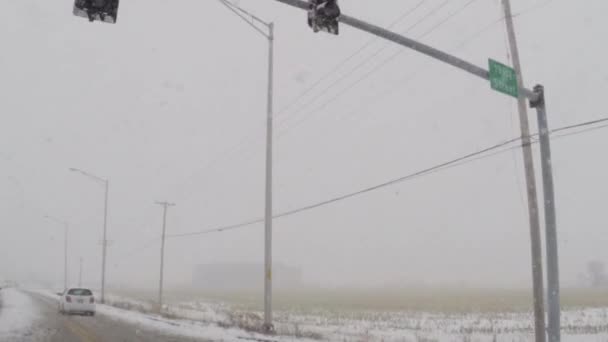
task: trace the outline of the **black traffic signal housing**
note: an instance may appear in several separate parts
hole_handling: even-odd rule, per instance
[[[86,18],[91,22],[95,21],[99,21],[107,23],[116,23],[119,4],[119,0],[74,0],[73,15]]]
[[[332,34],[339,35],[339,18],[342,13],[336,0],[309,0],[308,21],[308,25],[312,28],[314,32],[324,31]]]

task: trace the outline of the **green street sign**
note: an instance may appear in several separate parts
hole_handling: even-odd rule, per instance
[[[505,94],[510,95],[516,98],[519,96],[519,91],[517,81],[516,73],[514,69],[508,66],[494,60],[489,59],[489,77],[492,89]]]

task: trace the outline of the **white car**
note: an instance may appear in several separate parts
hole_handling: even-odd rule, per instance
[[[62,314],[67,314],[78,313],[86,315],[94,316],[96,310],[94,297],[91,290],[83,288],[69,288],[62,293],[58,294],[60,296],[59,301],[59,312]]]

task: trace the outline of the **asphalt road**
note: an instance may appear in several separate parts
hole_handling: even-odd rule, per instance
[[[153,341],[174,342],[188,342],[201,341],[190,338],[166,335],[161,332],[151,330],[114,320],[99,313],[95,317],[71,315],[67,316],[59,314],[57,308],[57,301],[34,293],[24,292],[31,297],[42,318],[35,322],[32,327],[18,336],[11,337],[11,342],[149,342]],[[2,313],[0,309],[0,319],[2,319]]]

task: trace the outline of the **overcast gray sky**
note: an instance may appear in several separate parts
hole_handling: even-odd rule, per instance
[[[0,278],[34,274],[58,282],[62,281],[62,227],[42,217],[47,214],[70,221],[70,273],[74,282],[79,257],[84,257],[86,281],[99,281],[103,200],[103,187],[67,170],[74,166],[110,180],[108,279],[109,283],[156,284],[162,211],[155,200],[175,201],[168,215],[168,233],[191,232],[263,216],[264,138],[267,46],[265,40],[215,0],[122,0],[117,25],[93,24],[71,15],[71,1],[20,0],[6,2],[0,12],[0,111],[3,119],[0,128]],[[484,81],[344,26],[339,37],[309,31],[303,12],[269,0],[241,0],[239,5],[276,24],[276,84],[275,211],[281,212],[405,175],[519,135],[514,100],[492,91]],[[457,167],[308,212],[275,221],[275,261],[302,268],[307,283],[325,286],[366,286],[393,283],[464,284],[474,286],[530,286],[529,238],[521,152],[517,150]],[[606,0],[513,0],[515,19],[527,85],[543,83],[547,90],[550,126],[557,127],[608,116],[603,101],[608,89]],[[562,280],[572,285],[590,259],[608,260],[605,209],[608,190],[607,129],[553,140]],[[431,32],[427,33],[470,1],[429,0],[393,28],[485,67],[488,57],[509,62],[499,0],[477,0]],[[262,262],[263,226],[256,225],[233,232],[169,240],[167,244],[167,277],[170,284],[189,283],[193,264],[220,262]],[[386,27],[421,1],[415,0],[341,0],[342,12]],[[366,43],[373,42],[286,111],[280,110]],[[352,87],[354,82],[402,50],[401,54]],[[320,92],[341,78],[328,92]]]

